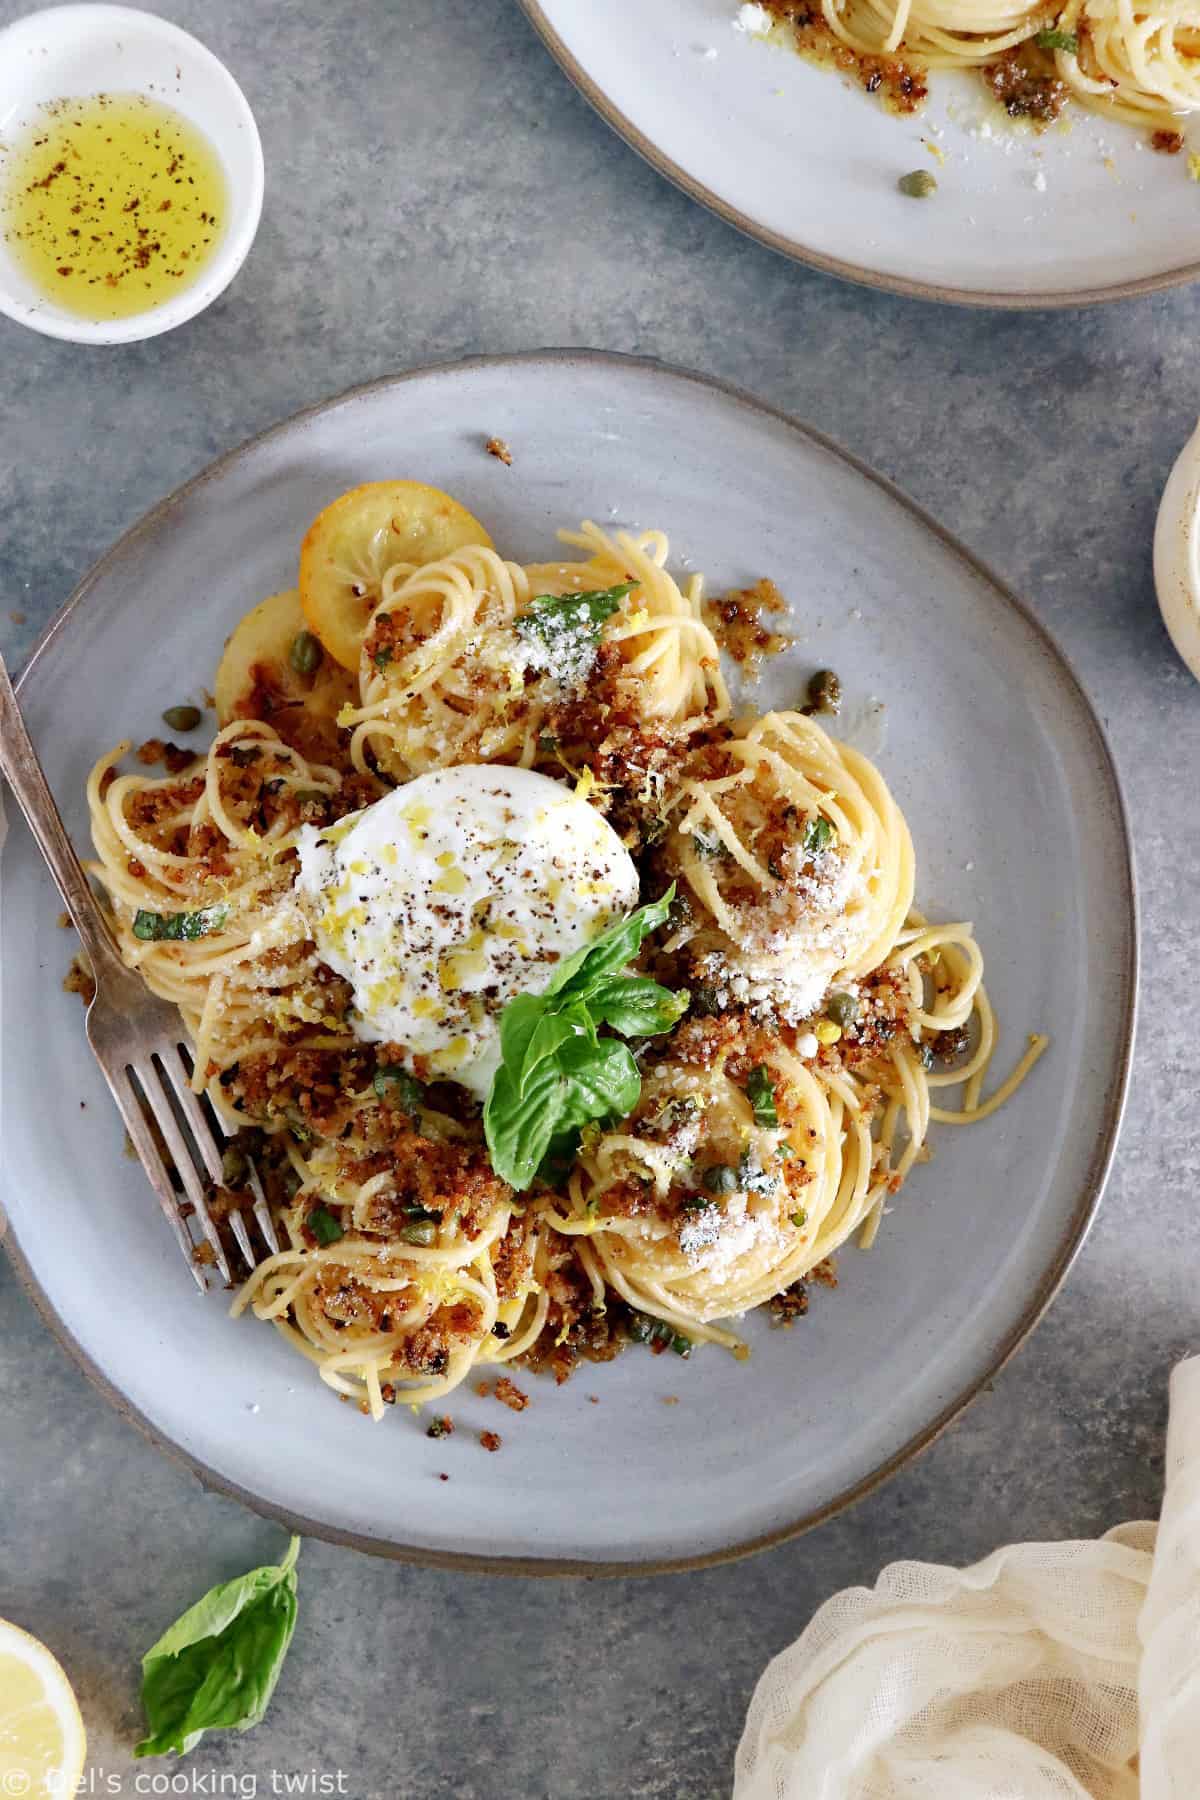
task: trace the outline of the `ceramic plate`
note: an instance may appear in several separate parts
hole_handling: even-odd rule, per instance
[[[858,86],[779,47],[733,29],[738,0],[609,0],[601,7],[570,0],[521,0],[527,13],[569,75],[615,129],[676,184],[761,241],[826,271],[905,293],[975,304],[1027,307],[1085,304],[1193,279],[1200,273],[1200,213],[1185,154],[1169,157],[1153,153],[1145,136],[1079,111],[1041,135],[1012,124],[971,76],[934,74],[926,110],[910,118],[894,118]],[[916,167],[933,171],[940,185],[934,198],[919,203],[898,194],[897,178]],[[1191,127],[1186,150],[1200,150],[1200,126]]]
[[[472,362],[384,382],[316,408],[230,455],[150,514],[93,571],[47,633],[20,683],[28,721],[77,842],[85,839],[84,776],[98,748],[155,731],[162,707],[198,695],[235,620],[258,598],[292,583],[301,535],[316,510],[349,485],[386,474],[414,475],[455,492],[517,559],[545,558],[557,526],[583,517],[668,529],[678,563],[728,587],[771,574],[794,603],[800,643],[773,667],[761,700],[794,701],[815,664],[841,671],[851,716],[884,718],[879,758],[914,830],[921,904],[938,915],[975,920],[1010,1061],[1035,1027],[1049,1027],[1053,1046],[1014,1102],[976,1130],[934,1133],[935,1155],[901,1194],[874,1250],[842,1255],[840,1291],[817,1293],[809,1316],[788,1332],[751,1319],[749,1364],[708,1349],[686,1361],[634,1352],[565,1384],[525,1377],[533,1402],[518,1419],[464,1387],[454,1397],[455,1437],[432,1442],[403,1408],[377,1426],[334,1398],[266,1325],[229,1319],[222,1295],[198,1296],[138,1168],[123,1156],[117,1120],[85,1046],[79,1002],[61,990],[71,945],[55,921],[60,906],[22,828],[11,830],[4,866],[2,1162],[11,1251],[49,1322],[113,1399],[214,1483],[306,1530],[392,1553],[513,1567],[650,1568],[697,1562],[763,1544],[820,1519],[894,1470],[954,1414],[1029,1330],[1067,1268],[1098,1199],[1121,1111],[1134,1001],[1135,931],[1128,846],[1115,776],[1094,714],[1051,642],[1011,596],[911,504],[816,435],[728,388],[640,361],[565,353]],[[492,432],[512,445],[511,469],[483,452]],[[476,1434],[493,1426],[504,1436],[501,1454],[483,1453]]]

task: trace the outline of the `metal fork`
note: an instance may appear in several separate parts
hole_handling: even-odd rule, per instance
[[[0,767],[30,827],[67,908],[92,967],[97,991],[86,1012],[86,1036],[111,1090],[131,1140],[199,1288],[206,1290],[204,1271],[177,1191],[180,1185],[225,1283],[233,1281],[228,1260],[206,1198],[209,1183],[221,1187],[224,1137],[209,1105],[190,1088],[191,1060],[182,1039],[178,1009],[151,994],[137,974],[126,967],[68,837],[23,720],[4,662],[0,657]],[[246,1159],[254,1218],[271,1253],[280,1247],[258,1170]],[[257,1258],[241,1209],[233,1207],[228,1216],[234,1238],[249,1269],[256,1267]],[[157,1126],[170,1161],[163,1159],[150,1120]]]

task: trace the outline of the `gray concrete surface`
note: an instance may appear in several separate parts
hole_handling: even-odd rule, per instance
[[[938,1446],[864,1505],[807,1538],[738,1566],[641,1582],[503,1581],[396,1567],[311,1542],[302,1554],[302,1626],[267,1722],[251,1736],[201,1748],[190,1792],[273,1793],[285,1776],[324,1771],[358,1800],[722,1796],[746,1701],[759,1670],[836,1587],[870,1580],[891,1557],[969,1560],[1004,1540],[1086,1534],[1157,1509],[1168,1367],[1197,1338],[1195,934],[1200,697],[1160,628],[1149,574],[1152,522],[1163,479],[1200,406],[1200,291],[1187,289],[1089,312],[1025,316],[951,311],[862,291],[802,270],[748,242],[674,191],[610,133],[561,77],[511,0],[161,0],[158,9],[202,35],[243,81],[264,135],[269,187],[262,231],[246,270],[217,306],[178,333],[122,350],[89,353],[0,323],[0,645],[14,663],[93,558],[149,505],[223,449],[312,400],[388,371],[473,351],[578,343],[650,353],[733,379],[819,425],[894,477],[1026,595],[1072,656],[1111,733],[1136,827],[1145,933],[1143,1021],[1132,1102],[1106,1207],[1064,1294],[1017,1361]],[[138,1654],[207,1585],[276,1552],[278,1531],[201,1488],[112,1415],[42,1328],[0,1258],[0,1611],[46,1638],[68,1662],[88,1717],[95,1792],[134,1793]],[[25,9],[0,0],[0,24]]]

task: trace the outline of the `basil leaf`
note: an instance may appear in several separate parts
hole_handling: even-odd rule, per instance
[[[626,1037],[652,1036],[668,1031],[688,1009],[690,997],[686,990],[676,993],[653,981],[637,976],[613,976],[598,982],[588,1001],[588,1010],[596,1021],[607,1025]]]
[[[1078,39],[1076,34],[1056,29],[1044,29],[1035,34],[1034,41],[1037,46],[1044,49],[1060,49],[1070,54],[1078,54]]]
[[[543,994],[543,999],[559,994],[572,1000],[585,1000],[600,980],[623,970],[636,954],[644,939],[666,921],[676,890],[673,882],[659,900],[643,906],[611,926],[589,945],[561,963]]]
[[[518,1192],[527,1190],[546,1154],[559,1122],[558,1107],[562,1083],[555,1058],[548,1058],[539,1063],[524,1083],[505,1064],[497,1071],[484,1110],[484,1130],[494,1172]]]
[[[580,1006],[572,1006],[561,1012],[549,1013],[543,1010],[532,1034],[527,1040],[524,1055],[519,1065],[513,1063],[520,1081],[524,1082],[539,1064],[556,1053],[571,1037],[582,1036],[594,1044],[596,1037],[595,1027],[587,1010]]]
[[[687,1006],[687,995],[676,995],[651,980],[622,973],[646,936],[666,919],[675,892],[674,885],[659,899],[610,926],[595,941],[559,965],[548,988],[540,995],[520,994],[506,1006],[500,1020],[501,1062],[484,1107],[483,1124],[493,1170],[519,1192],[526,1189],[539,1171],[555,1165],[574,1149],[574,1133],[590,1121],[623,1117],[635,1108],[641,1089],[640,1073],[628,1047],[617,1039],[600,1039],[597,1028],[604,1024],[626,1036],[644,1036],[670,1029]]]
[[[229,919],[231,909],[228,905],[219,904],[212,907],[191,912],[161,913],[140,909],[136,912],[132,928],[134,936],[143,941],[192,941],[220,931]]]
[[[263,1719],[294,1631],[297,1610],[295,1565],[301,1541],[293,1536],[282,1564],[261,1567],[213,1588],[171,1626],[143,1658],[142,1702],[150,1732],[135,1748],[136,1757],[190,1752],[208,1729],[248,1729]]]
[[[624,1118],[637,1105],[641,1089],[640,1073],[628,1045],[617,1039],[605,1039],[593,1045],[582,1039],[575,1039],[564,1046],[557,1059],[561,1087],[558,1106],[557,1127],[582,1126],[594,1120],[614,1120]]]
[[[769,1069],[764,1063],[752,1068],[747,1078],[745,1091],[752,1108],[756,1124],[774,1129],[779,1123],[777,1111],[775,1090]]]

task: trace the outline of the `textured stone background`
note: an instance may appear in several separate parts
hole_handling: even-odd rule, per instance
[[[202,35],[243,81],[265,140],[269,188],[262,230],[248,265],[220,303],[180,332],[124,349],[89,352],[0,323],[0,646],[14,664],[90,562],[152,503],[224,449],[308,402],[388,371],[465,353],[575,344],[645,352],[733,379],[820,426],[902,483],[1026,595],[1072,656],[1112,735],[1137,835],[1145,938],[1142,1032],[1132,1104],[1106,1206],[1064,1295],[1014,1365],[935,1449],[850,1515],[768,1556],[706,1573],[625,1583],[507,1580],[414,1571],[310,1542],[303,1554],[303,1623],[268,1721],[250,1737],[201,1749],[195,1768],[269,1782],[270,1771],[341,1770],[357,1799],[722,1795],[751,1684],[826,1595],[898,1556],[966,1561],[1009,1538],[1086,1534],[1157,1508],[1167,1369],[1197,1334],[1194,1213],[1197,1159],[1193,954],[1200,699],[1160,628],[1150,578],[1151,525],[1163,478],[1197,414],[1199,295],[1189,289],[1070,315],[973,314],[889,298],[814,275],[756,247],[679,195],[613,136],[566,83],[511,0],[160,0],[159,10]],[[66,1658],[85,1705],[95,1768],[133,1788],[137,1655],[201,1589],[275,1553],[279,1532],[200,1487],[110,1414],[48,1336],[0,1263],[0,1611],[44,1636]],[[0,25],[25,8],[0,0]]]

